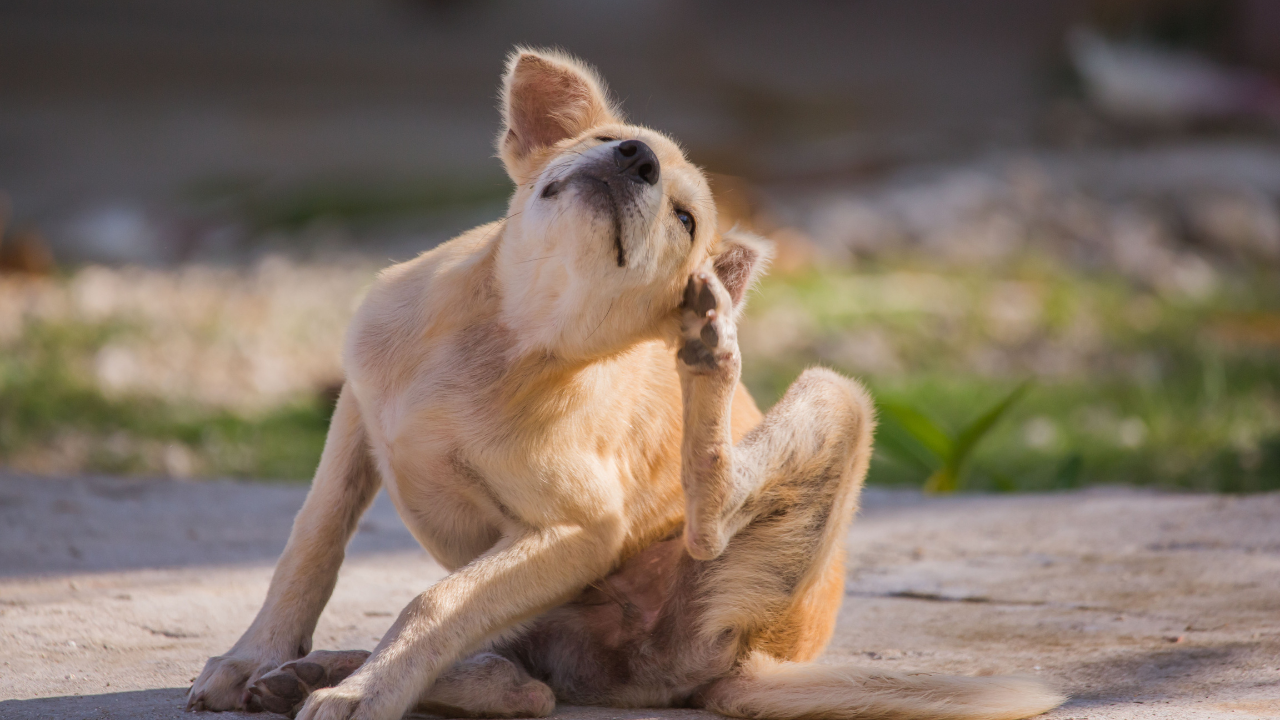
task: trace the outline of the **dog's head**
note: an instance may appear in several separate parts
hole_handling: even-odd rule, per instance
[[[769,244],[741,233],[718,234],[715,205],[706,179],[671,139],[653,130],[626,123],[593,70],[559,52],[518,50],[509,58],[502,94],[504,126],[498,139],[498,153],[516,185],[498,253],[497,268],[505,321],[516,333],[526,351],[551,351],[563,356],[583,358],[613,351],[647,338],[668,336],[689,274],[710,262],[740,308],[744,294],[769,257]]]

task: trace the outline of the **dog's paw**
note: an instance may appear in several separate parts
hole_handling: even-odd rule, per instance
[[[344,651],[322,651],[313,652],[302,658],[284,664],[261,677],[248,688],[249,696],[245,706],[251,712],[265,710],[293,717],[305,701],[315,690],[335,686],[358,669],[371,654],[367,651],[360,650]]]
[[[399,720],[409,708],[405,707],[393,707],[387,702],[379,702],[380,698],[366,689],[363,683],[355,682],[346,682],[334,687],[320,689],[312,693],[298,713],[297,720]]]
[[[417,710],[447,717],[511,718],[547,717],[555,710],[555,695],[548,685],[533,678],[513,661],[493,653],[481,652],[458,663],[434,682],[427,693],[420,698]]]
[[[518,686],[503,692],[493,713],[495,717],[516,718],[539,718],[548,717],[555,709],[556,701],[553,691],[545,683],[531,679]]]
[[[263,674],[268,672],[289,658],[272,658],[269,653],[239,653],[234,651],[226,655],[211,657],[189,690],[185,710],[190,711],[223,711],[247,709],[248,694],[245,687]]]
[[[724,366],[737,355],[736,325],[733,320],[731,297],[717,276],[709,268],[691,274],[686,286],[681,311],[681,347],[677,355],[681,363],[694,372],[712,372]]]

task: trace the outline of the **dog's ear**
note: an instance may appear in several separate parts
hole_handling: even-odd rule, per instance
[[[590,67],[564,53],[542,50],[516,49],[509,58],[503,84],[502,105],[504,125],[498,140],[498,151],[509,173],[517,183],[527,180],[528,160],[539,149],[549,147],[566,138],[573,137],[594,126],[620,121],[620,115],[609,101],[604,84]]]
[[[713,252],[712,262],[715,273],[730,294],[736,312],[743,307],[746,294],[754,283],[765,271],[774,255],[774,247],[773,243],[761,237],[741,231],[735,228],[723,234],[717,247]]]

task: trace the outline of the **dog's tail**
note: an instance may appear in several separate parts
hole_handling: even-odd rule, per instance
[[[722,714],[755,720],[908,720],[1015,720],[1043,713],[1061,704],[1067,698],[1035,679],[1012,677],[965,677],[918,673],[884,672],[843,665],[785,662],[756,652],[731,676],[716,682],[703,693],[706,708]]]

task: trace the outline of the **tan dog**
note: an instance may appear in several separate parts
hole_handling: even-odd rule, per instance
[[[353,321],[346,349],[346,378],[319,467],[257,618],[227,655],[211,658],[189,693],[188,709],[299,709],[306,719],[396,719],[413,707],[468,716],[547,715],[556,702],[649,706],[696,705],[735,716],[769,718],[853,717],[1020,718],[1054,707],[1062,698],[1031,680],[868,673],[840,666],[806,664],[826,646],[843,595],[844,539],[869,461],[873,421],[870,401],[860,385],[826,370],[807,370],[763,419],[741,383],[735,325],[746,291],[770,255],[766,243],[741,235],[716,235],[714,202],[704,177],[665,135],[625,123],[591,70],[559,53],[520,51],[511,56],[505,79],[499,154],[517,187],[506,219],[474,230],[382,274]],[[310,652],[313,628],[334,586],[346,543],[381,483],[417,540],[453,573],[412,601],[372,653]]]

